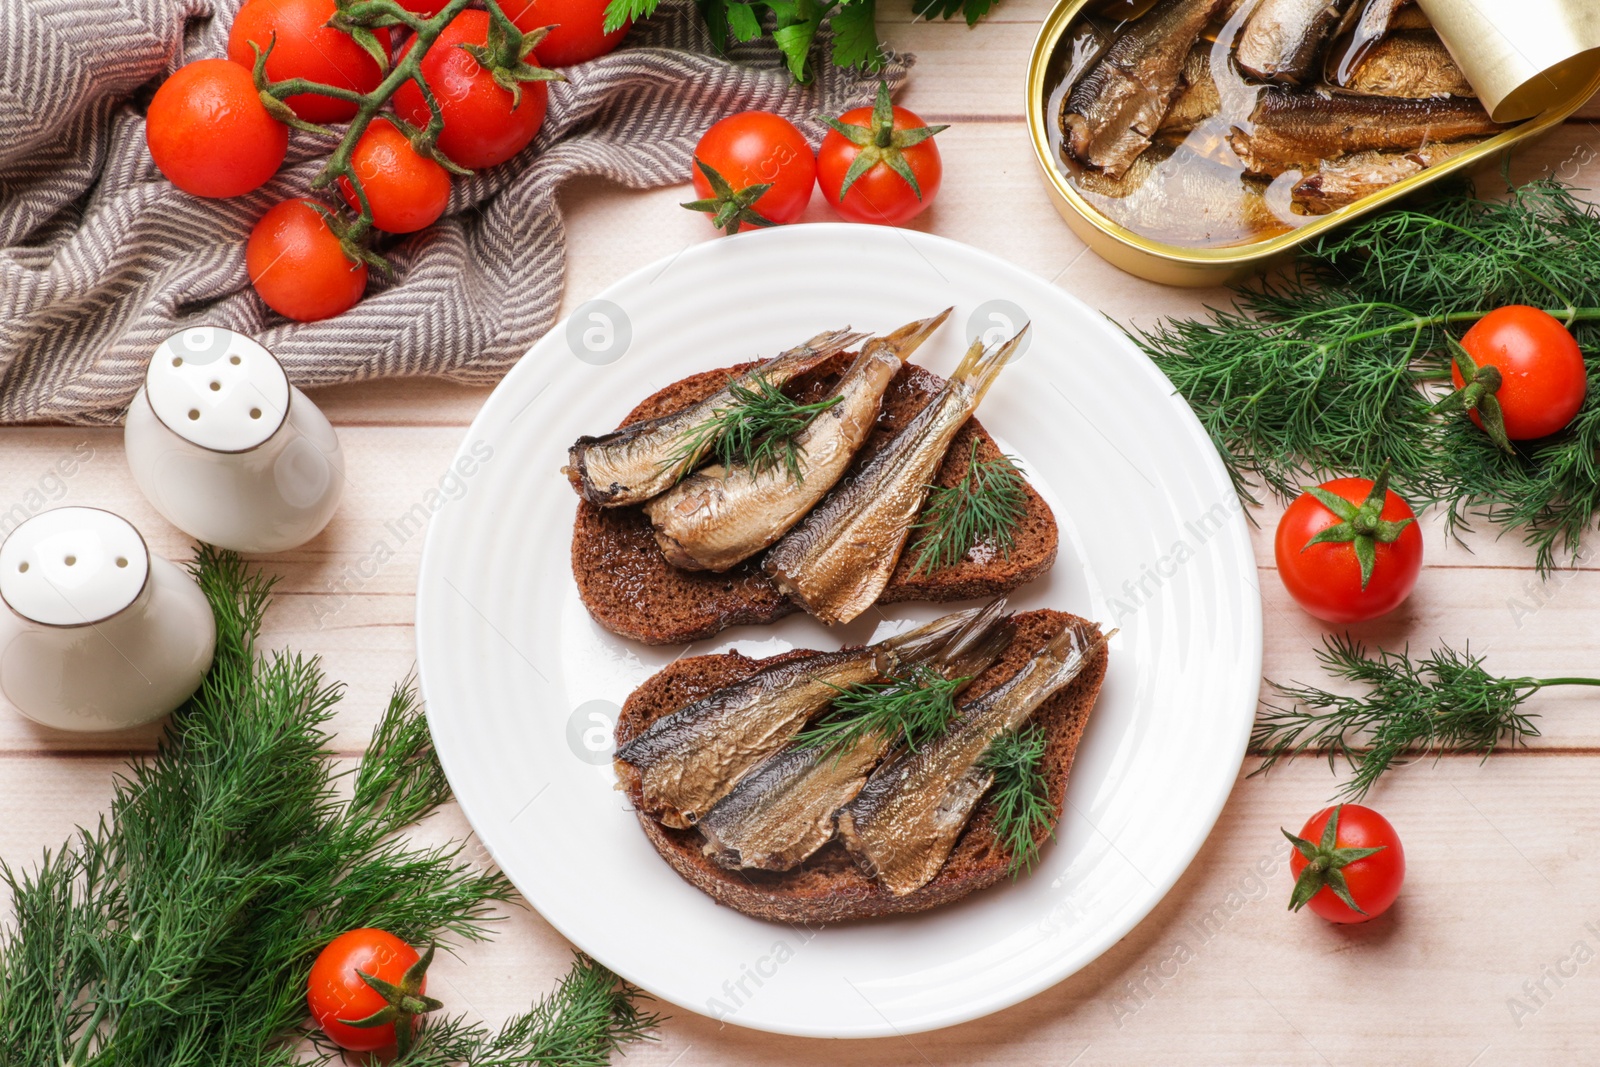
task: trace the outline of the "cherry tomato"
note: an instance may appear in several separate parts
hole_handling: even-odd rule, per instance
[[[586,61],[611,52],[618,46],[630,27],[631,19],[612,33],[603,33],[603,26],[608,0],[509,0],[501,7],[521,32],[527,33],[545,26],[552,26],[550,32],[536,47],[542,63],[552,67],[563,67]]]
[[[179,188],[195,196],[218,198],[237,196],[255,189],[272,177],[284,159],[288,142],[288,127],[272,118],[260,101],[249,71],[225,59],[205,59],[186,64],[160,85],[147,111],[146,139],[153,160],[162,173]]]
[[[764,111],[749,111],[726,117],[709,128],[696,145],[690,177],[700,200],[715,199],[713,186],[699,164],[708,166],[725,180],[737,194],[755,185],[770,184],[770,188],[747,207],[774,224],[790,224],[802,215],[811,198],[816,179],[816,161],[810,146],[799,129],[783,117]],[[741,222],[739,230],[758,228],[758,224]]]
[[[274,81],[303,78],[362,93],[376,89],[383,75],[376,61],[346,33],[325,24],[336,12],[335,0],[248,0],[237,14],[229,34],[227,58],[251,71],[255,61],[252,42],[263,51],[273,47],[265,67],[267,76]],[[297,94],[284,100],[297,116],[312,123],[335,123],[349,121],[358,111],[355,103],[320,94]]]
[[[1357,804],[1343,804],[1319,810],[1301,829],[1298,841],[1287,833],[1295,847],[1290,858],[1290,870],[1296,881],[1290,907],[1295,910],[1308,903],[1314,913],[1333,923],[1360,923],[1379,916],[1391,906],[1399,894],[1405,875],[1404,850],[1395,828],[1376,810]],[[1341,899],[1340,884],[1355,907]],[[1335,820],[1331,841],[1327,832],[1330,820]]]
[[[936,199],[942,180],[942,162],[933,135],[946,127],[928,127],[914,112],[891,105],[886,84],[881,84],[876,107],[854,109],[841,115],[822,141],[817,158],[818,179],[826,199],[840,216],[850,221],[894,225],[902,225],[926,209]],[[846,187],[845,183],[850,167],[863,153],[875,162]],[[839,124],[868,134],[872,142],[863,147],[839,132]],[[916,179],[916,188],[890,166],[897,156]]]
[[[1558,432],[1571,422],[1583,405],[1587,385],[1584,355],[1573,336],[1557,319],[1541,309],[1513,304],[1496,310],[1481,318],[1464,336],[1461,344],[1479,369],[1492,365],[1499,373],[1502,382],[1493,395],[1499,406],[1506,435],[1511,440],[1534,440]],[[1452,362],[1452,377],[1458,390],[1466,384],[1460,367]],[[1476,410],[1470,415],[1480,428],[1485,425]]]
[[[247,244],[245,265],[254,287],[268,306],[291,319],[311,322],[336,315],[357,304],[364,291],[368,274],[366,263],[351,262],[322,212],[329,210],[308,199],[292,199],[275,205],[255,224]]]
[[[1350,623],[1376,618],[1398,607],[1412,592],[1421,569],[1424,544],[1411,507],[1397,494],[1388,488],[1386,471],[1377,483],[1361,478],[1337,478],[1301,495],[1287,508],[1276,529],[1275,554],[1281,580],[1294,599],[1309,613],[1330,623]],[[1345,514],[1338,514],[1318,494],[1327,494]],[[1370,567],[1363,567],[1362,556],[1370,551]],[[1312,543],[1320,535],[1331,539]]]
[[[345,932],[326,946],[313,963],[308,981],[307,1003],[314,1021],[332,1041],[348,1051],[371,1051],[408,1045],[416,1014],[439,1007],[438,1002],[426,998],[426,968],[432,957],[432,949],[424,957],[394,935],[380,929],[364,928]],[[396,1021],[367,1028],[350,1026],[392,1006],[397,1008],[402,1029],[397,1032]],[[405,1003],[397,1004],[367,982],[358,971],[400,989]]]
[[[543,81],[522,82],[520,103],[514,107],[512,94],[495,83],[490,73],[460,44],[486,45],[490,18],[484,10],[468,9],[457,15],[443,31],[421,61],[420,69],[441,109],[445,125],[437,143],[442,153],[461,166],[472,169],[493,166],[513,157],[530,143],[544,122],[547,106],[547,87]],[[431,114],[420,88],[410,80],[397,89],[392,101],[400,115],[418,127],[426,126]],[[414,37],[401,48],[402,59],[415,44]],[[538,63],[536,55],[529,55],[528,61]]]
[[[404,135],[388,120],[375,119],[359,139],[351,156],[352,167],[361,181],[372,211],[374,225],[379,229],[393,233],[408,233],[424,228],[438,219],[446,208],[450,191],[450,174],[437,162],[418,154]],[[359,213],[360,205],[353,186],[345,177],[339,179],[341,195],[352,210]]]
[[[447,0],[397,0],[400,6],[424,18],[430,18],[439,13],[446,6]]]

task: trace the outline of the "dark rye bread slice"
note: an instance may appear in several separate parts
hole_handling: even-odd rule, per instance
[[[579,499],[570,558],[582,600],[595,620],[614,633],[652,645],[683,643],[703,639],[731,626],[767,624],[800,609],[761,570],[761,554],[722,574],[681,570],[671,565],[661,553],[644,512],[636,507],[604,509]],[[1049,507],[1030,485],[1026,513],[1008,557],[981,543],[955,566],[913,573],[914,553],[905,551],[879,602],[956,600],[998,596],[1046,573],[1055,561],[1059,530]],[[885,394],[880,422],[854,462],[853,471],[920,412],[945,383],[941,377],[909,363],[898,372]],[[690,376],[647,398],[624,419],[622,425],[669,414],[718,392],[731,377],[758,365],[749,363]],[[936,478],[936,485],[955,485],[968,469],[973,438],[979,441],[979,458],[996,457],[1000,451],[975,417],[959,431]],[[825,397],[855,354],[845,352],[794,382],[802,400]]]
[[[950,903],[1007,878],[1010,856],[994,835],[994,805],[988,798],[981,802],[939,874],[931,882],[905,897],[895,897],[864,874],[836,839],[793,871],[777,873],[752,870],[728,871],[713,864],[701,851],[703,840],[697,829],[672,830],[641,812],[638,776],[626,764],[617,764],[620,780],[651,843],[678,874],[722,904],[756,918],[783,922],[830,923],[921,911]],[[615,728],[618,747],[645,730],[652,722],[721,687],[737,683],[762,668],[808,654],[796,651],[764,659],[751,659],[735,652],[694,657],[673,662],[638,688],[625,703]],[[1104,648],[1073,683],[1047,700],[1030,718],[1046,730],[1045,772],[1056,824],[1064,808],[1066,785],[1073,758],[1106,673],[1108,654]],[[1006,680],[1075,617],[1065,613],[1042,610],[1016,615],[1016,636],[1003,657],[975,680],[965,695],[972,699]]]

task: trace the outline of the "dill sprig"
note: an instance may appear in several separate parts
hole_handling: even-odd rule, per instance
[[[870,733],[905,745],[914,751],[945,733],[956,714],[955,698],[971,678],[947,678],[927,665],[917,665],[905,676],[880,683],[860,683],[839,689],[830,712],[801,731],[795,742],[801,747],[820,747],[828,754],[845,752]]]
[[[1361,800],[1384,772],[1414,755],[1476,752],[1486,758],[1502,740],[1518,746],[1539,733],[1531,714],[1520,710],[1527,699],[1544,687],[1564,685],[1600,685],[1600,679],[1571,677],[1540,679],[1530,677],[1502,678],[1485,671],[1482,657],[1445,646],[1414,662],[1407,651],[1391,652],[1380,649],[1372,656],[1362,643],[1347,635],[1326,637],[1317,655],[1325,670],[1336,677],[1366,687],[1361,695],[1338,694],[1314,687],[1270,684],[1287,705],[1264,703],[1251,735],[1252,747],[1266,756],[1255,774],[1266,772],[1282,758],[1308,751],[1325,751],[1332,769],[1342,758],[1352,773],[1338,793],[1347,800]]]
[[[736,381],[728,387],[732,403],[716,408],[706,419],[686,432],[682,445],[667,459],[666,466],[676,468],[681,480],[708,458],[728,469],[740,464],[755,474],[764,473],[782,464],[791,478],[803,480],[795,439],[818,415],[840,403],[844,397],[837,394],[805,404],[789,396],[762,374],[753,374],[748,382]]]
[[[425,1021],[407,1058],[391,1061],[388,1067],[450,1067],[457,1064],[488,1065],[503,1067],[560,1065],[564,1067],[602,1067],[612,1062],[612,1053],[625,1043],[646,1038],[661,1019],[640,1009],[641,991],[617,980],[615,975],[591,958],[578,953],[570,970],[559,982],[554,992],[536,1002],[530,1011],[509,1020],[496,1031],[463,1016]]]
[[[1231,309],[1214,309],[1205,320],[1172,320],[1134,337],[1186,398],[1222,453],[1239,495],[1254,504],[1258,486],[1285,500],[1297,495],[1305,483],[1333,474],[1374,474],[1385,460],[1392,462],[1396,488],[1417,503],[1442,506],[1451,530],[1459,535],[1476,520],[1523,533],[1542,573],[1554,568],[1558,549],[1574,555],[1600,510],[1600,361],[1593,356],[1600,342],[1600,213],[1557,182],[1539,180],[1510,190],[1504,201],[1481,200],[1461,185],[1417,209],[1388,212],[1308,246],[1288,272],[1240,291]],[[1507,304],[1527,304],[1547,310],[1568,325],[1589,355],[1588,399],[1572,425],[1557,435],[1505,451],[1461,413],[1432,411],[1449,380],[1450,339],[1490,311]]]
[[[925,572],[959,563],[978,543],[991,543],[1007,557],[1014,544],[1016,527],[1027,511],[1026,481],[1013,458],[1003,454],[983,461],[978,458],[979,441],[973,438],[967,470],[954,486],[930,488],[922,518],[914,528],[923,531],[915,544],[913,570]]]
[[[264,652],[256,644],[274,581],[250,570],[233,554],[202,547],[192,568],[218,624],[215,660],[198,693],[172,717],[156,754],[132,764],[116,782],[109,813],[26,870],[0,865],[13,904],[13,920],[0,931],[0,1063],[138,1067],[288,1067],[305,1061],[294,1045],[306,1021],[305,984],[313,957],[337,934],[362,925],[386,928],[412,944],[483,939],[499,905],[516,896],[505,875],[469,864],[460,843],[418,846],[397,835],[430,814],[451,795],[412,687],[398,686],[357,769],[339,770],[327,726],[343,689],[325,679],[317,660],[286,652]],[[638,1008],[637,993],[582,956],[554,996],[507,1025],[504,1040],[456,1021],[424,1023],[406,1063],[606,1063],[617,1042],[641,1034],[657,1021]],[[350,777],[347,800],[339,779]]]
[[[1010,855],[1009,871],[1014,878],[1031,869],[1037,858],[1040,847],[1039,834],[1041,830],[1053,831],[1055,812],[1049,800],[1047,783],[1043,771],[1046,742],[1045,731],[1034,725],[996,736],[985,755],[985,765],[993,775],[992,797],[995,804],[995,833]]]

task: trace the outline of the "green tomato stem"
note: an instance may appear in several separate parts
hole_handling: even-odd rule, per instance
[[[438,101],[421,72],[421,63],[443,30],[475,0],[451,0],[432,18],[420,18],[393,0],[363,0],[342,12],[362,27],[378,30],[394,24],[408,26],[416,35],[405,55],[391,67],[377,87],[365,93],[300,78],[269,82],[264,75],[264,55],[258,60],[256,70],[257,88],[280,102],[289,97],[312,92],[355,103],[357,110],[321,171],[310,183],[312,190],[326,189],[342,177],[349,182],[359,206],[359,216],[340,234],[345,253],[354,262],[379,259],[371,252],[358,253],[360,244],[373,228],[373,214],[364,186],[352,164],[352,154],[364,133],[402,85],[414,81],[430,111],[429,123],[419,131],[409,123],[399,124],[419,154],[430,157],[458,175],[470,172],[446,160],[435,147],[445,124]],[[514,28],[495,0],[483,0],[491,18],[515,36],[510,46],[520,45],[522,35]]]
[[[365,98],[365,94],[344,87],[324,84],[306,78],[294,78],[271,82],[267,91],[280,100],[287,97],[307,93],[314,93],[360,104]]]

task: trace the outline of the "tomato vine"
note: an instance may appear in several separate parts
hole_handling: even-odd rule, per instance
[[[477,0],[451,0],[431,18],[418,15],[393,0],[339,0],[331,26],[348,34],[377,61],[385,77],[368,93],[299,77],[275,81],[266,77],[266,62],[276,44],[276,34],[264,50],[252,42],[255,58],[252,76],[263,106],[276,119],[293,128],[321,136],[338,137],[340,141],[310,185],[313,190],[328,188],[341,178],[348,183],[360,207],[355,220],[330,222],[346,255],[355,263],[368,263],[388,272],[388,263],[364,244],[373,227],[373,213],[367,192],[351,161],[356,146],[373,120],[381,115],[406,137],[414,151],[458,175],[470,173],[439,150],[436,143],[444,127],[443,112],[421,69],[423,60],[448,25]],[[460,44],[513,98],[513,107],[520,103],[523,83],[565,79],[561,73],[538,65],[534,49],[551,28],[544,27],[525,33],[517,29],[495,0],[482,0],[490,19],[485,45]],[[300,118],[284,100],[307,92],[336,98],[356,105],[357,112],[342,132]],[[395,92],[408,83],[416,84],[429,110],[429,122],[420,127],[385,109]],[[389,27],[406,27],[414,36],[412,45],[392,65],[385,42]]]

